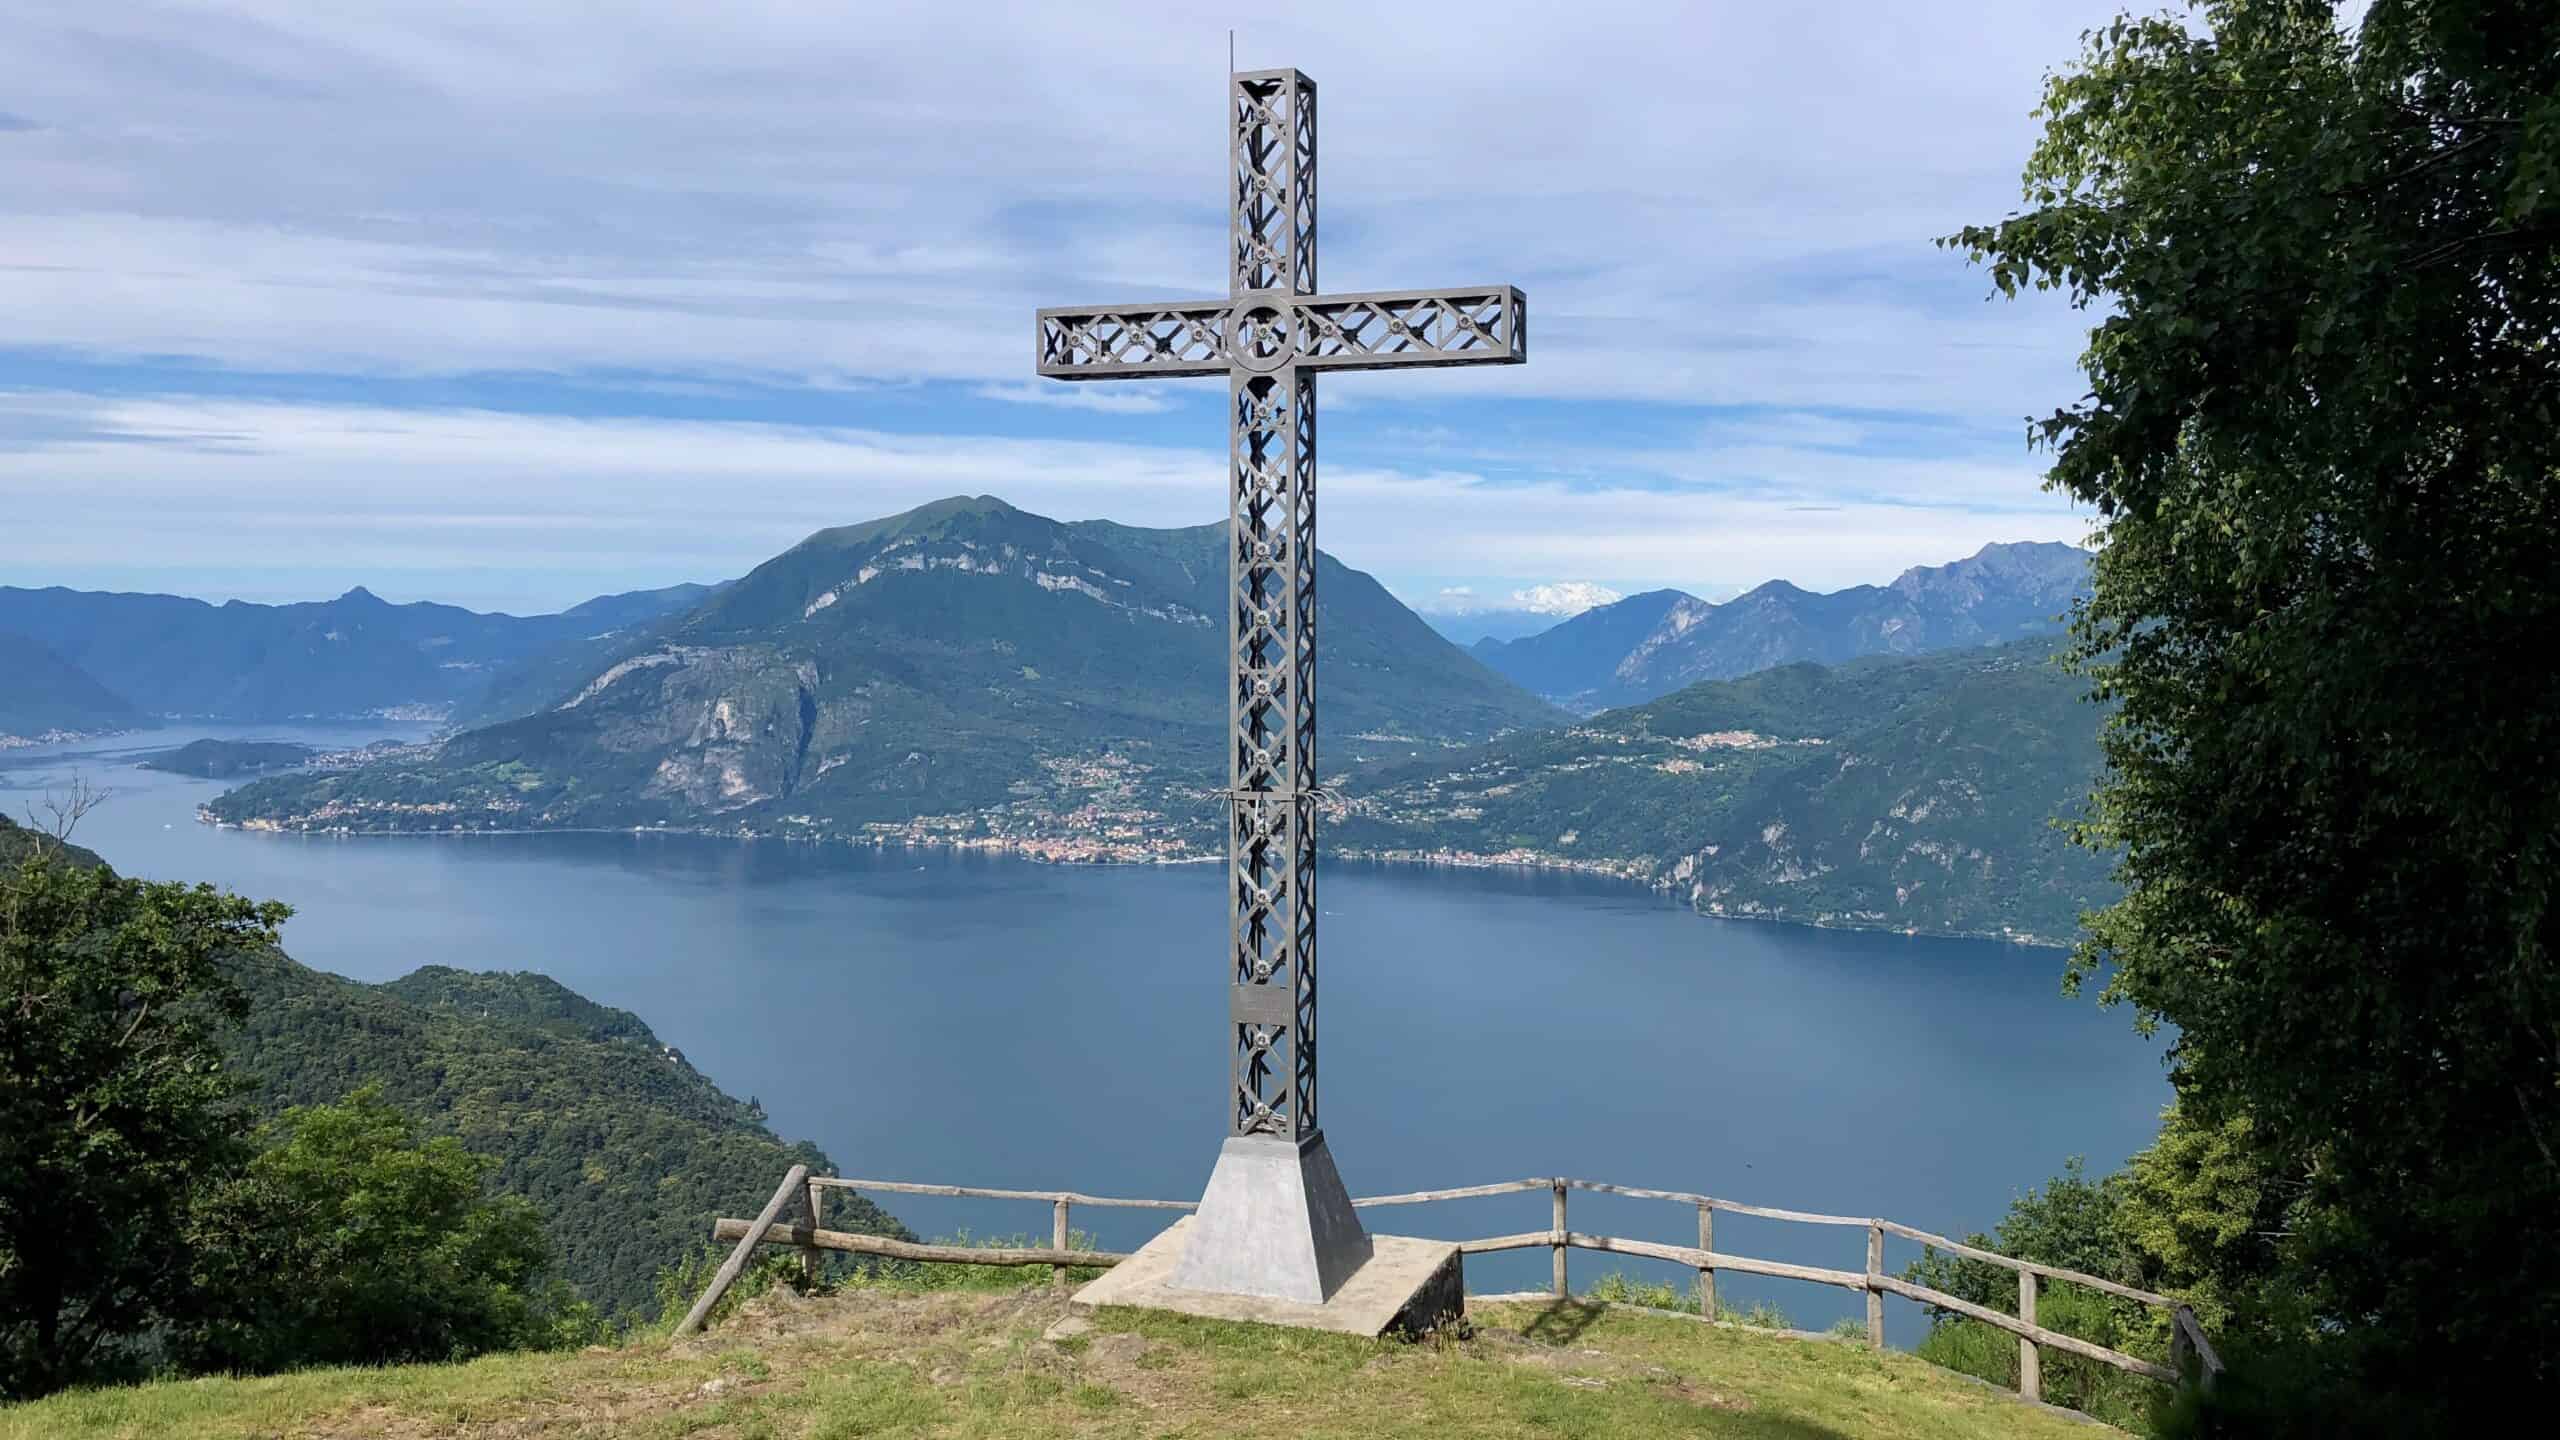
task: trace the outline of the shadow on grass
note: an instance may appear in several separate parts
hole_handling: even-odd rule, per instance
[[[1830,1427],[1786,1416],[1755,1415],[1748,1418],[1747,1434],[1754,1440],[1857,1440],[1853,1436]]]
[[[1576,1342],[1607,1309],[1605,1304],[1569,1298],[1557,1298],[1544,1307],[1521,1332],[1523,1338],[1544,1343],[1562,1345]]]

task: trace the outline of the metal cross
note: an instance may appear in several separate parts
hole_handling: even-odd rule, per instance
[[[1322,372],[1525,362],[1525,297],[1513,286],[1321,295],[1316,286],[1316,84],[1297,70],[1281,69],[1230,74],[1230,300],[1038,310],[1037,373],[1049,379],[1080,380],[1226,375],[1230,378],[1229,687],[1231,1134],[1309,1141],[1319,1135],[1317,1103],[1315,896],[1316,692],[1316,375]]]

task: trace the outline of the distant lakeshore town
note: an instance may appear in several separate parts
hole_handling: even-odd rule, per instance
[[[1052,864],[1203,864],[1225,859],[1216,809],[1221,790],[1170,785],[1154,777],[1152,766],[1112,753],[1041,761],[1046,783],[999,807],[839,827],[827,818],[797,812],[759,823],[721,825],[650,823],[611,827],[610,832],[684,834],[998,854]],[[605,831],[609,827],[565,827],[522,823],[520,802],[500,798],[470,807],[453,802],[334,799],[301,814],[226,821],[199,805],[200,823],[248,831],[342,835],[556,833],[572,828]],[[1654,861],[1564,855],[1544,850],[1331,846],[1327,852],[1337,858],[1455,868],[1556,870],[1650,884],[1659,868]],[[384,741],[358,749],[314,755],[305,768],[336,772],[433,753],[435,744]],[[1321,809],[1326,820],[1339,821],[1351,812],[1351,801],[1328,795]]]

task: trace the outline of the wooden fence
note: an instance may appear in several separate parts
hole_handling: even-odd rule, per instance
[[[2174,1385],[2188,1369],[2209,1390],[2223,1366],[2191,1308],[2171,1298],[2068,1269],[2008,1257],[1891,1221],[1756,1206],[1694,1193],[1634,1188],[1566,1177],[1544,1177],[1451,1189],[1355,1199],[1358,1208],[1419,1204],[1524,1192],[1550,1192],[1552,1224],[1543,1230],[1456,1242],[1466,1255],[1546,1247],[1552,1253],[1552,1294],[1568,1295],[1567,1254],[1574,1249],[1665,1260],[1697,1271],[1703,1317],[1716,1318],[1716,1276],[1726,1271],[1828,1285],[1864,1293],[1867,1342],[1884,1348],[1884,1295],[1897,1295],[1979,1321],[2017,1336],[2021,1395],[2039,1400],[2041,1351],[2050,1348]],[[1049,1265],[1055,1286],[1064,1290],[1069,1267],[1110,1267],[1130,1257],[1123,1253],[1068,1248],[1072,1206],[1195,1211],[1196,1202],[1092,1196],[1077,1192],[1013,1190],[809,1176],[795,1166],[755,1221],[716,1220],[712,1238],[737,1245],[676,1334],[695,1331],[759,1244],[800,1247],[805,1270],[814,1271],[820,1251],[831,1250],[923,1262],[1010,1266]],[[823,1196],[826,1190],[1047,1202],[1052,1206],[1052,1244],[1047,1247],[986,1248],[915,1243],[822,1228]],[[2036,1324],[2037,1297],[2046,1281],[2061,1281],[2163,1310],[2171,1317],[2172,1366],[2164,1366]],[[1718,1212],[1809,1225],[1864,1228],[1866,1241],[1863,1270],[1831,1269],[1741,1256],[1714,1249],[1714,1217]],[[2011,1271],[2018,1276],[2018,1312],[2015,1316],[1885,1273],[1883,1257],[1888,1234]],[[1699,1240],[1695,1247],[1575,1232],[1568,1225],[1568,1194],[1577,1190],[1695,1207]],[[784,1226],[778,1217],[796,1195],[803,1200],[808,1220]]]

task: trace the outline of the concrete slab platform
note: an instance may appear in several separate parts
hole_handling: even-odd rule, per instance
[[[1463,1314],[1463,1276],[1460,1251],[1453,1243],[1373,1234],[1371,1256],[1321,1304],[1175,1288],[1169,1282],[1192,1233],[1193,1217],[1184,1217],[1126,1260],[1074,1293],[1072,1307],[1085,1311],[1112,1306],[1167,1311],[1206,1318],[1262,1323],[1375,1337],[1399,1330],[1420,1336]]]

